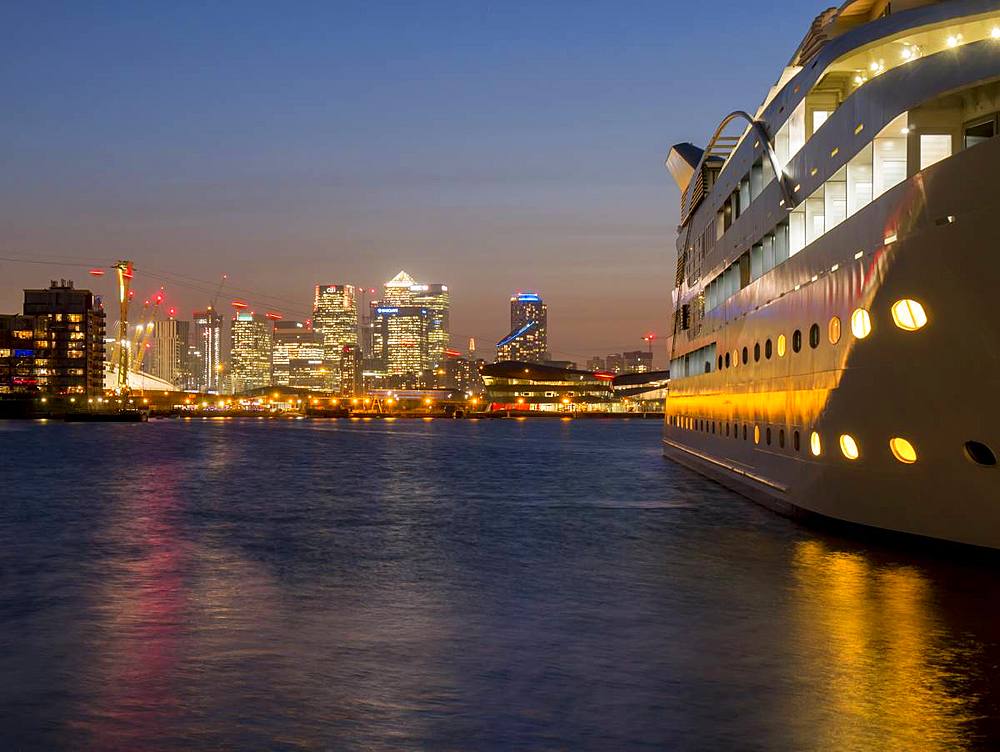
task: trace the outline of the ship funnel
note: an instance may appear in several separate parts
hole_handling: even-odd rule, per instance
[[[686,142],[674,145],[670,150],[665,163],[682,193],[684,192],[700,162],[705,151],[690,143]]]

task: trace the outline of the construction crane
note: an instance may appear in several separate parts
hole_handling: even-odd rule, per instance
[[[134,275],[132,261],[124,260],[119,260],[115,266],[118,282],[120,311],[119,315],[118,336],[116,344],[117,380],[118,392],[122,395],[127,395],[129,391],[128,381],[129,365],[128,334],[128,307],[131,297],[129,288]]]
[[[159,291],[153,298],[153,306],[144,324],[140,323],[139,326],[144,328],[141,340],[138,344],[133,370],[140,373],[146,351],[149,346],[149,340],[155,327],[155,320],[159,311],[159,307],[164,298],[162,286]]]

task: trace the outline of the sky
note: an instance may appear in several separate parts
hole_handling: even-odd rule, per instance
[[[0,312],[19,312],[23,287],[44,287],[51,278],[70,278],[110,297],[112,277],[88,278],[86,268],[131,258],[140,297],[162,286],[182,319],[211,300],[222,274],[229,278],[219,298],[220,308],[236,297],[294,319],[308,316],[314,284],[352,283],[376,288],[403,268],[419,281],[447,283],[452,291],[452,343],[464,351],[470,336],[486,351],[509,330],[509,296],[520,290],[540,291],[548,306],[550,348],[556,358],[576,360],[643,347],[643,334],[667,332],[679,196],[662,163],[671,144],[687,140],[703,146],[722,117],[734,109],[755,110],[824,3],[659,2],[421,2],[45,2],[24,1],[0,7],[4,41],[0,56],[0,259],[0,290]]]

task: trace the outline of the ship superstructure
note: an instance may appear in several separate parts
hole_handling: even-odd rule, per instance
[[[1000,3],[980,0],[855,0],[820,14],[759,110],[728,115],[703,150],[686,143],[673,147],[666,161],[682,192],[667,416],[664,432],[664,453],[773,508],[799,510],[860,524],[982,546],[1000,548],[1000,313],[1000,119]]]

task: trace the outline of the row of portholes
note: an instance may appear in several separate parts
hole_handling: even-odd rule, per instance
[[[901,299],[893,304],[890,310],[893,320],[897,327],[905,331],[915,331],[923,327],[927,322],[926,312],[920,302],[910,299]],[[850,322],[852,334],[859,339],[867,337],[872,331],[871,315],[866,308],[858,308],[852,312]],[[718,356],[717,369],[720,370],[741,364],[748,365],[751,353],[745,345],[741,351],[737,349]],[[839,316],[833,316],[828,323],[828,340],[833,345],[839,344],[843,330]],[[819,324],[814,323],[809,330],[809,346],[815,350],[820,344],[821,336]],[[797,353],[801,351],[803,344],[803,336],[801,330],[794,330],[791,345],[793,352]],[[780,359],[786,354],[787,346],[785,335],[779,335],[777,339],[777,355]],[[763,355],[765,359],[771,360],[775,349],[770,338],[764,342]],[[753,353],[753,362],[760,362],[762,350],[759,342],[754,344]]]
[[[770,426],[765,426],[763,432],[759,424],[752,425],[676,416],[672,416],[668,419],[671,425],[687,429],[746,441],[751,440],[757,445],[764,444],[771,447],[774,442],[781,449],[786,448],[786,430],[780,427],[774,432]],[[964,444],[965,456],[978,465],[992,467],[999,463],[995,454],[986,444],[976,441],[969,441]],[[904,464],[917,463],[918,455],[914,444],[906,438],[895,436],[888,441],[889,451],[895,459]],[[857,439],[849,434],[841,434],[838,438],[839,449],[845,458],[852,461],[861,458],[861,447]],[[819,433],[814,431],[809,434],[809,452],[817,458],[824,453],[824,442]],[[791,448],[797,452],[801,450],[801,436],[799,430],[792,430],[791,435]]]

